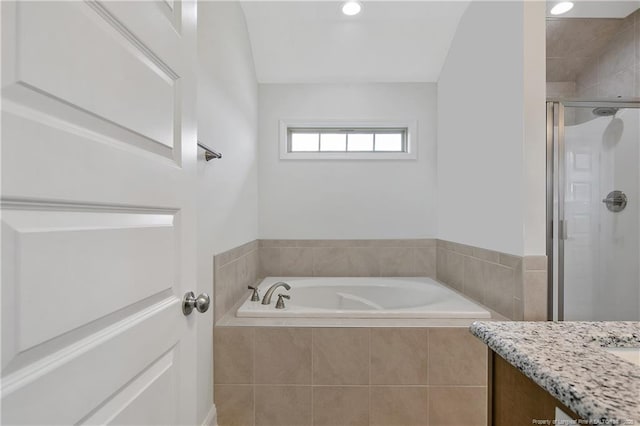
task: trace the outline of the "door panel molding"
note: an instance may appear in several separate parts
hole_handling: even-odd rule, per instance
[[[2,387],[3,409],[3,422],[10,424],[49,424],[53,418],[58,423],[75,424],[152,364],[157,357],[150,358],[151,354],[168,352],[179,339],[179,327],[175,321],[175,311],[180,309],[178,299],[171,297],[115,324],[110,327],[4,378]],[[119,369],[94,368],[101,365],[106,366],[118,362]],[[72,372],[80,368],[85,373],[80,376]],[[91,392],[78,392],[82,389],[91,389]],[[168,338],[157,339],[159,333]],[[65,407],[64,411],[60,412],[60,407]],[[137,349],[144,346],[144,351]],[[30,410],[23,410],[28,406]]]
[[[103,5],[94,1],[81,2],[61,2],[37,4],[19,3],[15,6],[17,19],[13,34],[5,44],[13,44],[7,56],[13,55],[16,61],[11,81],[3,81],[5,97],[19,104],[25,105],[69,122],[113,137],[126,132],[117,139],[127,143],[132,139],[139,149],[148,149],[169,158],[178,155],[173,153],[174,148],[179,147],[181,115],[180,103],[182,94],[179,58],[169,53],[162,55],[155,52]],[[28,29],[37,26],[44,32],[49,33],[47,37],[35,36]],[[122,64],[127,66],[127,75],[121,75]],[[42,68],[42,62],[48,65],[45,73]],[[165,55],[175,66],[162,59]],[[44,13],[41,8],[49,8]],[[74,32],[83,32],[74,36]]]
[[[106,212],[97,209],[90,211],[54,211],[25,209],[4,211],[2,217],[3,229],[11,229],[13,247],[6,247],[16,253],[14,264],[4,263],[4,267],[14,269],[14,281],[3,285],[13,285],[17,288],[13,305],[16,350],[21,352],[124,308],[141,300],[172,288],[175,284],[176,268],[175,261],[176,227],[174,214]],[[65,283],[56,287],[54,283]]]

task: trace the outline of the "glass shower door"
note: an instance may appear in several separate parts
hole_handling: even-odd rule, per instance
[[[557,128],[559,142],[555,147],[557,156],[556,165],[558,169],[556,202],[557,244],[556,273],[554,279],[554,292],[557,296],[555,318],[567,320],[640,320],[640,176],[640,104],[590,103],[565,104],[563,111],[563,129]]]

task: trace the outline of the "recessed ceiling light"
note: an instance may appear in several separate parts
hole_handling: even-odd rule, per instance
[[[569,11],[573,8],[574,4],[574,3],[570,1],[566,1],[564,2],[560,2],[555,5],[549,12],[553,15],[560,15],[565,13]]]
[[[356,15],[361,12],[362,7],[360,2],[358,1],[348,1],[343,4],[342,9],[343,14],[347,15],[348,16],[352,16]]]

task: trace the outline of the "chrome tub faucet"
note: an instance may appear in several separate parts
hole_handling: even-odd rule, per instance
[[[271,298],[276,289],[282,286],[283,287],[287,290],[291,289],[290,285],[284,282],[280,281],[271,286],[264,295],[261,304],[265,305],[269,305],[271,302]]]

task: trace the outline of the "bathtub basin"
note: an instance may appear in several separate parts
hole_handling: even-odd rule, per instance
[[[292,286],[290,292],[280,287],[273,295],[270,305],[263,305],[259,302],[251,302],[249,296],[236,312],[237,317],[329,318],[491,318],[491,313],[481,306],[432,279],[424,277],[407,278],[363,277],[267,277],[259,285],[260,296],[263,297],[269,287],[280,280]],[[274,309],[278,294],[288,294],[291,298],[284,309]]]

